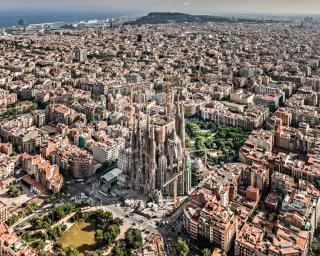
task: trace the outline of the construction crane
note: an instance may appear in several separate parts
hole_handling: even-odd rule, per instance
[[[179,177],[184,173],[181,172],[176,174],[167,181],[164,183],[162,187],[164,188],[168,186],[169,184],[173,183],[173,195],[174,205],[174,209],[177,209],[177,207],[179,203],[177,197],[177,181]]]

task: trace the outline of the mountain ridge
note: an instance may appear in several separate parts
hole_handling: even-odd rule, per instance
[[[247,18],[232,18],[219,16],[203,15],[195,15],[177,12],[150,12],[150,13],[136,20],[126,23],[129,25],[134,25],[157,24],[167,24],[192,23],[196,22],[198,23],[219,22],[236,23],[236,22],[259,23],[274,23],[278,21],[270,20],[255,19]]]

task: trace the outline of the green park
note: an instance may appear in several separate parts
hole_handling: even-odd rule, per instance
[[[242,145],[246,140],[249,134],[249,132],[239,127],[236,127],[224,125],[217,125],[211,121],[197,120],[191,120],[186,123],[186,131],[187,135],[186,140],[186,145],[190,152],[195,152],[196,156],[204,156],[206,153],[208,158],[215,162],[231,160],[238,157],[238,153],[237,153]],[[213,157],[210,153],[214,151],[219,152],[218,156]]]

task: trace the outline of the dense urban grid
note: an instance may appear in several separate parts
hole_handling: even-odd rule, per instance
[[[303,23],[280,22],[218,22],[138,25],[107,21],[101,24],[93,20],[56,29],[49,25],[20,25],[13,28],[0,30],[0,247],[0,255],[116,255],[174,255],[297,256],[320,255],[320,112],[320,27],[312,25],[312,19],[305,19]]]

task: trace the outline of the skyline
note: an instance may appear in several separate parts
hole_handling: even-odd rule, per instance
[[[85,0],[73,0],[67,1],[57,0],[53,2],[46,0],[30,0],[26,1],[20,0],[15,0],[9,1],[0,0],[0,3],[3,9],[25,11],[47,11],[45,10],[56,11],[85,12],[104,12],[108,13],[112,12],[127,13],[144,13],[154,11],[172,11],[192,13],[203,14],[231,13],[238,14],[253,14],[294,15],[298,14],[315,15],[320,14],[320,8],[320,3],[313,0],[307,0],[302,2],[298,0],[272,0],[268,1],[254,0],[244,0],[240,1],[232,0],[178,0],[171,1],[167,0],[161,2],[154,0],[141,0],[137,1],[131,0],[124,0],[119,3],[119,1],[111,0],[106,1],[98,0],[89,1]]]

